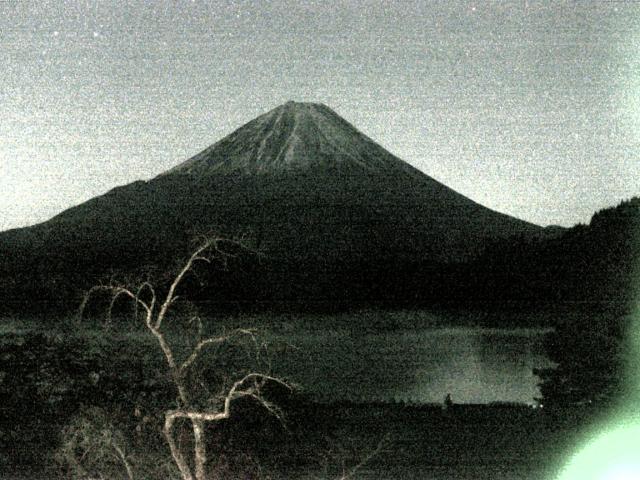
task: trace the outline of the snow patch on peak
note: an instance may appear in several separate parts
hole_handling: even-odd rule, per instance
[[[260,141],[260,145],[258,149],[257,156],[257,160],[262,160],[267,142],[276,130],[276,128],[282,119],[284,113],[284,109],[280,109],[277,113],[277,116],[274,123],[274,128],[270,129],[264,137]]]
[[[176,173],[198,175],[235,172],[260,173],[350,165],[369,170],[412,169],[409,165],[391,154],[363,134],[327,106],[316,103],[288,101],[251,121],[210,147],[166,173]]]

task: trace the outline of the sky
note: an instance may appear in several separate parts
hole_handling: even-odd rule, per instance
[[[37,223],[114,187],[140,179],[150,179],[195,154],[258,115],[288,100],[323,102],[391,152],[459,192],[490,208],[542,225],[586,223],[594,212],[640,193],[640,4],[633,1],[336,1],[108,1],[0,1],[0,230]]]

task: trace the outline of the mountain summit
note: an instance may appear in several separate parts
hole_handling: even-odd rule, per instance
[[[254,119],[199,154],[149,181],[140,181],[117,188],[62,213],[48,221],[32,227],[0,233],[0,287],[4,283],[9,296],[29,299],[49,289],[54,297],[60,296],[60,285],[83,289],[104,272],[130,272],[150,263],[161,269],[188,250],[196,234],[214,231],[226,237],[244,234],[265,256],[261,267],[231,290],[246,303],[254,300],[331,303],[336,294],[348,305],[354,295],[421,298],[429,281],[439,283],[433,269],[470,260],[489,244],[516,235],[523,237],[540,234],[542,228],[484,207],[417,170],[371,140],[329,108],[321,104],[288,102]],[[28,290],[13,280],[22,277],[29,272]],[[255,285],[254,293],[245,291],[248,284]]]
[[[409,166],[379,146],[324,104],[289,101],[256,118],[213,145],[166,173],[182,173],[199,175],[213,173],[229,173],[233,172],[260,173],[297,170],[308,168],[342,167],[349,166],[371,171],[375,170],[385,172],[395,169],[405,169]]]

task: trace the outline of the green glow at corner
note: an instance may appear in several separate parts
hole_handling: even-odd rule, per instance
[[[621,427],[606,433],[600,436],[587,446],[571,460],[560,476],[558,480],[640,480],[640,423],[632,426]]]
[[[562,471],[557,480],[640,480],[640,336],[640,265],[636,265],[633,283],[635,303],[632,307],[626,346],[628,363],[625,374],[627,383],[627,392],[607,422],[594,430],[583,448],[572,458]],[[640,230],[635,234],[635,241],[640,242]]]

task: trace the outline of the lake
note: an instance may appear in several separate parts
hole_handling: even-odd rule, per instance
[[[430,328],[360,334],[345,328],[328,331],[310,330],[296,330],[292,332],[272,332],[267,336],[286,354],[276,355],[273,368],[276,373],[287,377],[300,385],[318,401],[346,400],[361,401],[402,401],[416,403],[440,403],[448,393],[455,403],[515,402],[532,403],[539,394],[537,385],[539,378],[533,374],[533,369],[553,366],[543,351],[543,336],[549,329],[502,329],[474,327]]]

